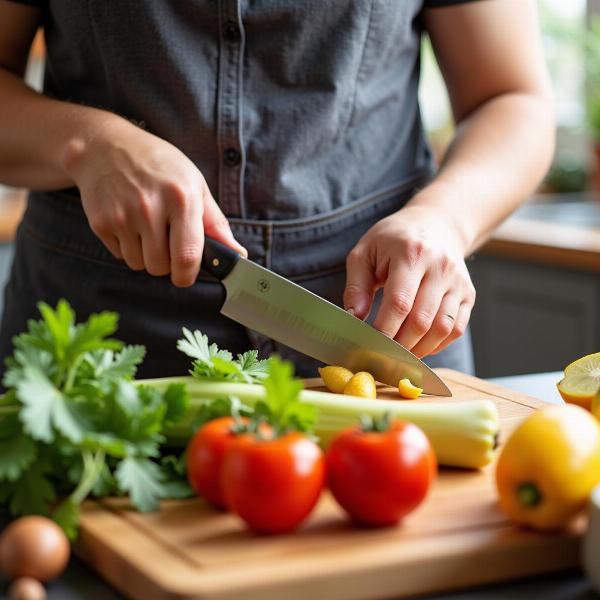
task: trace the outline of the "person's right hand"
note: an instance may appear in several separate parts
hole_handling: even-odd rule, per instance
[[[205,233],[246,256],[247,252],[234,238],[227,220],[214,200],[203,176],[193,163],[173,145],[119,118],[88,142],[81,139],[71,142],[65,157],[65,169],[80,190],[83,207],[91,228],[114,256],[125,261],[130,268],[136,270],[146,269],[148,273],[158,276],[171,274],[172,283],[181,287],[192,286],[199,272]]]

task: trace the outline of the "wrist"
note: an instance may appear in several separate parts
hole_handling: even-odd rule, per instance
[[[476,232],[470,216],[465,214],[461,205],[461,199],[462,193],[458,186],[442,181],[436,180],[419,192],[407,203],[406,207],[418,207],[430,209],[435,217],[444,221],[453,232],[463,255],[467,256],[472,252],[476,238]]]
[[[77,129],[69,135],[58,158],[60,167],[64,173],[75,185],[79,185],[80,180],[84,175],[90,163],[96,158],[105,156],[110,145],[127,133],[127,129],[135,126],[115,114],[99,111],[94,111],[95,114],[87,115],[85,121],[78,123]]]

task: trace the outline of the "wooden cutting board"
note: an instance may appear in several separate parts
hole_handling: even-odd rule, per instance
[[[492,466],[480,472],[444,469],[425,503],[396,528],[371,530],[352,527],[329,495],[325,495],[307,523],[294,534],[265,538],[248,533],[236,516],[214,511],[200,500],[167,501],[158,512],[142,514],[129,510],[123,499],[89,502],[83,515],[77,553],[127,597],[142,600],[184,599],[226,600],[365,599],[404,597],[570,568],[579,563],[579,542],[584,523],[578,523],[566,534],[543,534],[517,529],[497,509]],[[438,370],[455,395],[448,403],[487,396],[495,402],[500,412],[503,439],[525,417],[545,403],[526,396],[450,370]],[[321,380],[309,380],[306,385],[318,386]],[[379,397],[386,397],[385,387],[380,389]]]

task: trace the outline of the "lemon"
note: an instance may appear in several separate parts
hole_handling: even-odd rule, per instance
[[[403,398],[408,399],[415,399],[421,395],[423,389],[416,386],[412,384],[408,378],[404,378],[399,381],[398,388],[399,393]]]
[[[374,378],[369,372],[361,371],[353,375],[344,388],[343,393],[349,395],[367,398],[376,398],[376,386]]]
[[[583,357],[570,364],[565,368],[564,377],[557,385],[558,391],[566,402],[576,404],[591,411],[592,401],[600,389],[600,353],[595,353]]]
[[[351,371],[341,366],[327,366],[318,369],[319,374],[323,380],[324,384],[331,392],[340,394],[343,393],[345,387],[354,374]]]

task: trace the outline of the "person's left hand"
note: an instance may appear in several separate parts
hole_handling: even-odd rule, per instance
[[[375,291],[383,286],[383,300],[372,325],[420,357],[439,352],[464,333],[475,299],[475,291],[464,260],[465,245],[455,225],[437,209],[429,206],[410,205],[379,222],[364,235],[347,257],[347,280],[344,295],[344,308],[363,320],[370,312]]]

